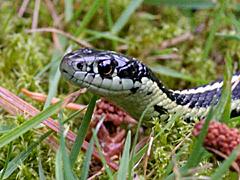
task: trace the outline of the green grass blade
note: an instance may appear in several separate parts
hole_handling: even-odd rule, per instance
[[[183,170],[186,169],[194,167],[199,163],[203,155],[204,151],[203,145],[204,139],[207,134],[208,130],[208,126],[214,115],[214,109],[213,105],[210,109],[208,114],[206,118],[203,126],[201,131],[196,140],[194,143],[192,151],[185,166],[184,165]]]
[[[226,122],[230,119],[231,105],[231,100],[232,88],[231,84],[232,74],[232,61],[229,55],[227,55],[226,58],[226,63],[224,77],[224,81],[223,88],[220,100],[219,101],[214,113],[214,117],[213,118],[220,121],[225,122]]]
[[[100,158],[106,171],[108,175],[108,178],[111,180],[113,180],[114,179],[113,174],[111,170],[107,164],[104,156],[99,142],[97,136],[97,134],[93,134],[93,136],[98,152],[100,156]]]
[[[84,108],[82,109],[80,109],[74,112],[67,117],[63,122],[63,124],[64,124],[74,118],[78,115],[83,111],[86,109]]]
[[[51,65],[49,76],[49,87],[48,94],[44,107],[44,109],[48,107],[51,103],[52,98],[56,96],[57,92],[58,85],[61,75],[59,68],[60,61],[59,61],[62,56],[62,54],[59,50],[55,50],[55,51],[52,56]]]
[[[209,0],[144,0],[144,3],[154,5],[160,5],[175,6],[179,8],[188,9],[206,9],[215,7],[216,3],[213,2]]]
[[[45,74],[48,70],[48,68],[49,70],[52,65],[52,62],[51,62],[46,65],[38,72],[37,73],[33,78],[35,80],[39,80],[42,76],[43,78],[44,72]]]
[[[234,121],[238,123],[236,124],[240,124],[240,116],[236,116],[238,117],[234,117],[230,119],[231,122],[235,122]]]
[[[41,160],[42,159],[38,158],[38,165],[39,179],[42,180],[46,180],[46,178],[44,174],[44,171],[42,165]]]
[[[2,134],[7,132],[16,127],[16,125],[0,125],[0,134]]]
[[[106,16],[107,22],[107,23],[110,31],[112,29],[113,21],[112,20],[111,11],[110,4],[109,0],[104,0],[104,11]]]
[[[130,153],[131,137],[131,131],[128,131],[127,137],[126,139],[124,148],[122,157],[120,161],[120,165],[117,176],[117,180],[120,180],[127,179],[128,169],[129,163]]]
[[[81,171],[81,175],[80,179],[83,180],[87,180],[88,176],[89,168],[91,161],[92,154],[93,152],[94,140],[94,136],[97,136],[98,131],[100,127],[104,120],[104,118],[101,118],[96,127],[93,131],[93,134],[88,147],[85,158],[84,157],[83,166]]]
[[[240,23],[238,19],[233,13],[229,13],[227,20],[231,21],[230,22],[229,24],[234,25],[234,26],[236,29],[237,33],[239,33],[240,31]]]
[[[77,21],[77,20],[84,9],[87,5],[87,2],[90,0],[81,0],[81,2],[80,7],[76,10],[75,11],[74,18],[73,16],[73,21]]]
[[[68,22],[72,19],[74,13],[73,12],[73,0],[64,0],[65,7],[64,5],[64,7],[65,21]]]
[[[226,7],[225,7],[227,3],[222,2],[221,4],[220,2],[220,8],[218,9],[217,10],[214,16],[215,18],[213,23],[210,29],[209,35],[206,42],[202,57],[203,60],[207,60],[209,53],[213,45],[213,41],[216,33],[219,26],[220,25],[222,24],[222,18],[224,11]]]
[[[135,154],[130,163],[130,164],[134,164],[138,162],[144,155],[147,151],[148,150],[148,146],[149,144],[148,143],[143,147]]]
[[[65,179],[73,180],[75,179],[75,175],[73,174],[72,169],[70,163],[69,157],[66,150],[65,142],[65,138],[63,132],[64,134],[63,130],[63,126],[62,122],[63,116],[62,110],[59,114],[59,118],[60,132],[60,148],[59,146],[61,153],[62,157],[63,169]]]
[[[95,105],[96,104],[97,96],[94,95],[91,100],[89,104],[86,112],[83,118],[80,128],[79,128],[77,136],[72,148],[70,156],[70,161],[72,166],[73,166],[76,160],[80,150],[83,142],[85,138],[89,125],[89,124],[91,120]]]
[[[33,150],[34,149],[45,139],[53,132],[51,130],[41,136],[38,140],[39,141],[30,144],[28,148],[24,151],[22,152],[8,163],[8,165],[6,169],[6,171],[3,177],[3,179],[6,179],[19,167],[32,152]],[[1,169],[0,174],[4,173],[3,172]]]
[[[12,150],[12,142],[11,142],[8,147],[8,151],[6,160],[2,171],[1,172],[0,180],[2,180],[6,172],[7,168],[8,167],[11,154]]]
[[[76,35],[78,36],[81,32],[82,34],[82,32],[91,20],[100,6],[100,4],[103,2],[100,0],[95,0],[93,4],[87,13],[84,17],[79,27],[76,31]]]
[[[37,115],[29,120],[23,123],[19,126],[11,130],[5,134],[3,134],[0,138],[0,147],[2,147],[7,144],[14,140],[26,132],[35,127],[39,124],[44,120],[46,119],[57,111],[61,106],[62,102],[61,101],[49,107],[48,108]]]
[[[107,32],[102,32],[91,30],[86,30],[85,32],[93,36],[94,37],[92,37],[89,39],[87,40],[90,41],[102,38],[115,41],[127,44],[129,44],[129,41],[126,40],[117,36],[112,34],[113,33]]]
[[[49,131],[41,136],[38,141],[31,144],[30,145],[26,150],[21,152],[20,154],[10,161],[8,165],[4,176],[3,179],[6,179],[19,167],[32,152],[37,146],[53,132],[51,129],[50,131]],[[78,110],[68,117],[63,123],[65,123],[73,118],[81,112],[83,110]],[[0,175],[2,172],[3,171],[0,171]]]
[[[200,161],[204,151],[203,145],[204,139],[208,131],[208,126],[214,115],[214,112],[213,105],[210,109],[210,110],[202,128],[201,131],[194,144],[193,147],[192,151],[188,160],[185,167],[188,168],[195,167]]]
[[[223,178],[224,173],[229,170],[229,168],[231,165],[237,158],[239,154],[240,150],[240,145],[238,145],[232,152],[226,160],[215,170],[214,174],[212,174],[211,179],[213,180],[217,180],[221,179],[222,176]]]
[[[240,41],[240,35],[238,34],[231,35],[231,34],[220,33],[216,33],[216,36],[229,40],[235,40]]]
[[[65,143],[65,139],[63,135],[62,128],[62,122],[65,123],[74,117],[82,111],[83,110],[77,110],[79,111],[75,112],[68,118],[64,121],[62,121],[62,112],[60,112],[59,117],[59,122],[61,130],[60,133],[60,147],[57,152],[56,156],[55,167],[56,179],[72,179],[70,180],[76,179],[76,177],[74,173],[72,172],[72,168],[71,166],[69,157],[67,153]]]
[[[133,143],[132,148],[131,154],[130,158],[131,157],[129,165],[129,173],[128,171],[129,177],[132,177],[134,163],[133,165],[134,160],[133,162],[133,158],[135,155],[135,148],[137,143],[138,137],[138,133],[140,129],[141,125],[146,113],[151,106],[151,104],[149,104],[146,108],[141,115],[140,119],[139,120],[136,132]]]
[[[125,26],[128,21],[130,17],[141,4],[142,4],[143,0],[131,0],[131,1],[128,6],[123,12],[121,15],[115,23],[112,28],[111,31],[114,34],[116,34],[121,31],[121,29]]]
[[[57,153],[56,153],[55,168],[56,180],[64,180],[64,174],[62,169],[63,169],[62,153],[61,149],[58,149]]]
[[[89,144],[88,149],[85,156],[82,169],[81,170],[81,175],[80,180],[87,180],[89,171],[89,168],[91,160],[92,152],[93,154],[94,141],[93,137],[92,137]]]
[[[208,82],[202,79],[193,78],[191,75],[187,75],[183,73],[181,73],[175,70],[171,69],[170,68],[159,65],[156,65],[158,66],[151,67],[152,70],[157,73],[168,76],[181,79],[192,82],[205,83],[206,83]]]

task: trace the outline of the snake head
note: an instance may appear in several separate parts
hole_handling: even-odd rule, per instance
[[[104,51],[87,48],[83,48],[69,53],[64,56],[60,66],[60,70],[63,76],[68,80],[77,85],[81,87],[85,87],[97,94],[104,96],[113,94],[115,95],[132,92],[137,90],[141,86],[142,82],[141,81],[142,77],[147,77],[149,70],[147,67],[135,59],[110,51]]]
[[[83,88],[86,88],[95,94],[102,96],[127,111],[133,118],[139,118],[148,105],[152,104],[151,108],[147,111],[145,119],[149,119],[156,114],[153,106],[159,102],[159,97],[163,95],[168,95],[167,91],[153,74],[151,70],[146,66],[134,58],[128,57],[127,56],[110,51],[104,51],[84,48],[69,53],[64,56],[60,65],[60,71],[65,78],[71,82]]]

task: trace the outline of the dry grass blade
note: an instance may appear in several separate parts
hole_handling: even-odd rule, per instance
[[[47,98],[47,95],[41,93],[33,92],[30,91],[24,88],[22,88],[21,91],[23,94],[29,97],[34,100],[41,102],[45,102]],[[77,110],[85,109],[87,107],[84,105],[73,103],[69,102],[71,103],[69,103],[64,106],[66,109]],[[52,98],[51,103],[53,104],[57,103],[60,99],[56,98]],[[84,93],[83,89],[82,91],[81,89],[81,93]]]
[[[189,133],[180,143],[176,145],[176,146],[173,150],[170,155],[173,156],[176,152],[183,144],[184,143],[185,143],[188,138],[193,134],[191,133]]]
[[[85,88],[83,89],[81,89],[77,91],[72,93],[65,98],[63,105],[63,107],[65,107],[70,103],[74,102],[79,96],[87,91],[87,89]]]
[[[48,9],[48,10],[52,17],[54,24],[55,25],[60,28],[62,27],[61,20],[61,19],[58,15],[53,3],[51,0],[45,0],[45,3]]]
[[[187,32],[183,34],[181,34],[181,35],[168,40],[163,41],[160,46],[160,49],[164,49],[168,47],[174,46],[178,44],[189,40],[193,40],[194,37],[192,33],[191,32]]]
[[[29,0],[23,0],[23,2],[18,12],[18,16],[21,17],[22,17],[24,13],[26,10],[27,6],[29,2]]]
[[[12,115],[18,115],[20,114],[28,118],[29,117],[36,116],[40,111],[34,107],[17,96],[6,89],[2,87],[0,87],[0,107],[1,107]],[[56,132],[60,132],[60,129],[59,124],[52,119],[50,118],[49,118],[44,121],[42,123],[51,129]],[[74,142],[76,137],[76,136],[73,132],[69,130],[66,136],[66,138],[72,142]],[[116,170],[118,169],[118,165],[113,162],[107,158],[106,157],[107,163],[112,169]],[[84,141],[82,147],[83,150],[87,150],[88,148],[88,142]],[[98,154],[95,149],[93,152],[93,156],[98,159],[100,159],[99,154]]]
[[[157,55],[151,56],[148,58],[155,61],[158,60],[182,60],[182,56],[176,53],[172,53],[171,54]]]
[[[99,175],[103,174],[104,170],[105,172],[104,166],[103,168],[93,175],[86,180],[91,180],[98,179],[96,178],[100,176]]]
[[[220,157],[224,159],[228,159],[226,158],[230,157],[217,150],[213,148],[207,147],[206,148],[207,150],[214,153],[215,154]],[[239,175],[240,173],[240,168],[238,164],[234,161],[231,166],[231,168],[233,168]]]
[[[35,0],[35,3],[33,16],[32,25],[32,29],[33,29],[37,28],[38,22],[38,18],[39,14],[40,2],[42,1],[38,0]]]
[[[31,29],[25,31],[28,33],[43,32],[51,32],[55,33],[60,34],[68,38],[73,41],[79,45],[83,47],[89,47],[89,48],[93,47],[92,45],[85,41],[81,40],[78,39],[70,34],[58,29],[49,27],[45,27],[47,28],[43,28]]]
[[[213,165],[209,163],[210,164],[205,164],[201,166],[193,168],[188,170],[187,174],[184,175],[191,175],[202,172],[203,171],[207,169],[209,169],[213,167]]]
[[[149,142],[149,144],[146,156],[144,162],[144,177],[146,180],[147,170],[147,166],[151,151],[153,141],[153,137],[151,135]]]

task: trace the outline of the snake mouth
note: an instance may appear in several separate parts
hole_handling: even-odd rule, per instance
[[[126,95],[130,93],[131,93],[130,89],[123,89],[123,86],[120,88],[114,85],[117,84],[116,80],[119,80],[119,77],[116,77],[112,79],[101,78],[100,75],[94,75],[90,73],[82,72],[75,72],[71,77],[69,74],[67,75],[69,80],[74,84],[83,88],[87,88],[90,91],[102,96],[106,96],[113,95],[113,96],[118,95]],[[76,73],[87,74],[83,77],[85,78],[80,79],[79,76],[76,76]],[[121,82],[120,84],[122,85],[122,82],[120,81]]]
[[[87,90],[91,92],[100,96],[107,97],[116,97],[127,96],[132,93],[128,90],[114,90],[100,87],[93,84],[88,83],[83,81],[78,81],[77,85],[83,88],[87,88]],[[75,84],[77,83],[72,82]]]

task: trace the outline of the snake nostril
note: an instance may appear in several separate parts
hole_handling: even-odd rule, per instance
[[[64,73],[69,73],[64,69],[62,69],[63,74]]]

